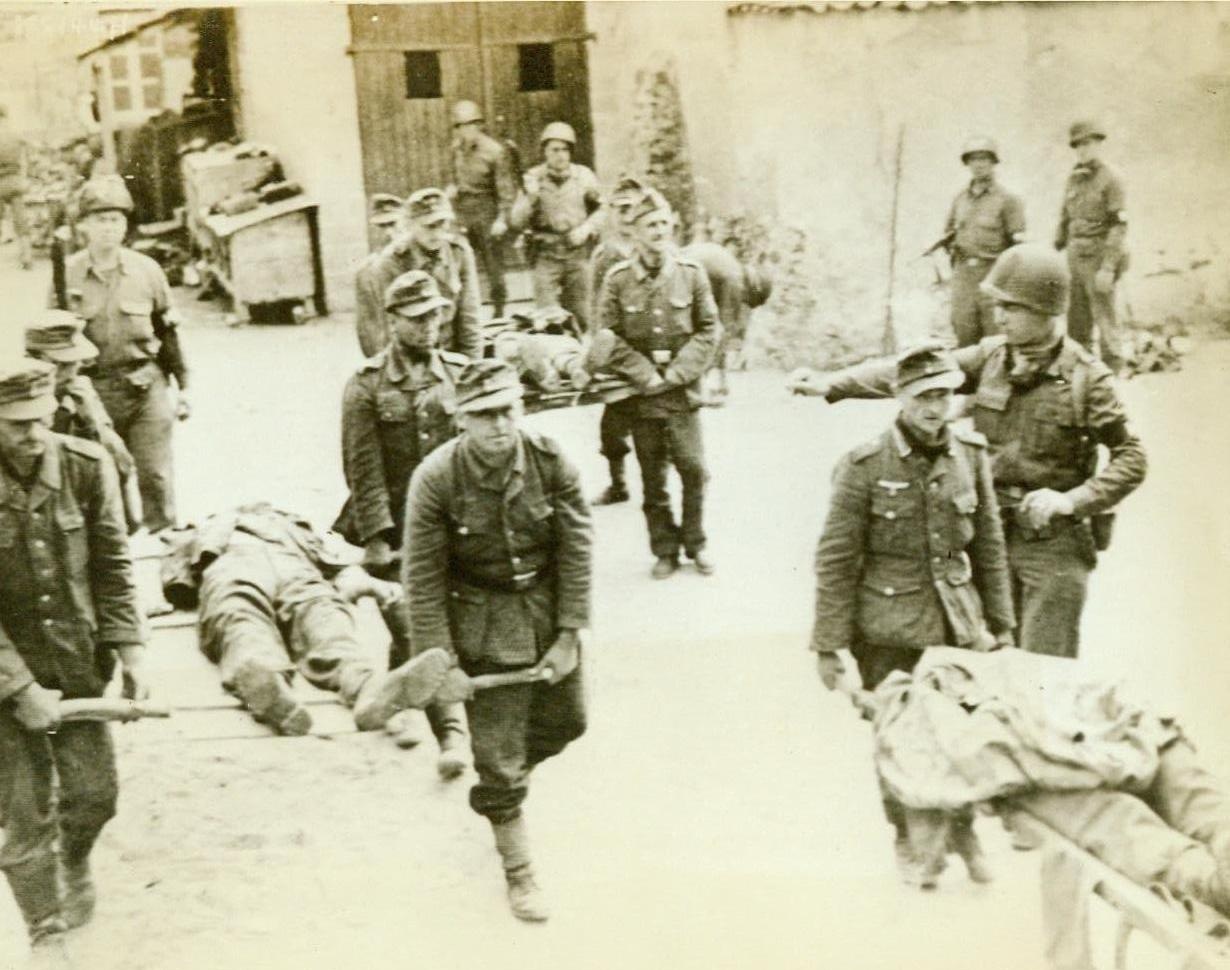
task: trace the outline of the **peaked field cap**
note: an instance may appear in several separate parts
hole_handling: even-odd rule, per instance
[[[29,420],[46,417],[55,413],[57,406],[55,395],[55,368],[52,364],[29,357],[6,356],[0,359],[0,418],[11,420]]]
[[[40,319],[26,327],[24,336],[26,353],[34,355],[40,355],[56,362],[70,362],[92,360],[98,356],[98,348],[84,336],[84,323],[77,315],[65,310],[49,310],[44,313]]]
[[[456,381],[457,410],[462,413],[487,410],[508,405],[522,398],[522,384],[517,371],[509,364],[501,360],[488,358],[474,361],[466,365]]]
[[[955,389],[963,384],[965,379],[951,352],[943,345],[937,342],[929,342],[905,350],[897,357],[895,387],[899,390],[917,394],[936,388]]]
[[[403,315],[418,316],[438,307],[453,307],[453,302],[441,294],[436,279],[430,274],[422,270],[412,270],[398,276],[385,291],[384,302],[386,310],[399,310]]]

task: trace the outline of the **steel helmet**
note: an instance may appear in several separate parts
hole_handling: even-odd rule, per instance
[[[997,164],[1000,160],[997,145],[993,139],[986,136],[973,136],[964,145],[961,156],[962,164],[967,163],[970,156],[977,153],[988,153]]]
[[[478,105],[472,101],[464,100],[455,103],[452,110],[452,124],[456,126],[483,121],[483,114]]]
[[[1072,124],[1069,131],[1069,147],[1075,147],[1080,142],[1092,138],[1103,140],[1107,137],[1103,126],[1094,120],[1081,120]]]
[[[556,121],[547,124],[540,135],[539,144],[542,145],[551,140],[557,140],[567,143],[571,148],[576,146],[576,135],[572,126],[565,122]]]
[[[1035,243],[1026,243],[1011,247],[1000,255],[981,287],[983,292],[998,302],[1020,305],[1049,317],[1064,313],[1067,307],[1070,279],[1069,270],[1063,257],[1048,246]]]

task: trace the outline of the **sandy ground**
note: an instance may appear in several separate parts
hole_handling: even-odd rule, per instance
[[[868,733],[843,700],[822,691],[806,649],[812,598],[811,553],[827,505],[829,469],[841,452],[884,426],[892,405],[880,402],[834,406],[785,396],[779,374],[736,375],[732,405],[704,416],[712,482],[707,517],[718,574],[705,580],[689,570],[655,584],[638,503],[597,510],[596,629],[590,654],[591,726],[587,736],[537,773],[528,809],[542,879],[556,910],[548,926],[523,927],[508,914],[488,829],[466,806],[466,782],[437,782],[432,745],[402,753],[382,735],[348,733],[342,712],[322,709],[321,725],[336,736],[280,739],[265,736],[238,713],[222,712],[118,729],[123,792],[119,817],[106,829],[95,857],[101,899],[95,922],[31,962],[31,966],[139,970],[211,968],[584,968],[872,968],[1033,970],[1042,966],[1036,855],[1013,854],[995,823],[979,823],[998,881],[975,888],[955,866],[928,896],[899,887],[872,777]],[[1145,685],[1162,709],[1178,711],[1214,765],[1226,765],[1230,747],[1222,693],[1230,678],[1230,532],[1222,493],[1230,468],[1225,425],[1230,344],[1200,344],[1182,373],[1135,379],[1124,392],[1151,457],[1150,480],[1124,507],[1114,546],[1096,573],[1085,628],[1087,661],[1097,669]],[[194,415],[176,439],[181,515],[190,518],[245,500],[267,498],[327,525],[343,498],[338,452],[340,387],[360,356],[348,319],[323,320],[296,327],[227,329],[213,307],[187,302],[186,346],[194,372]],[[199,660],[190,628],[159,632],[154,657],[163,698],[180,705],[219,697],[211,673]],[[594,407],[533,416],[529,423],[559,438],[595,493],[603,483]],[[13,343],[23,311],[39,304],[47,267],[19,275],[1,250],[0,280],[12,309],[0,340]],[[10,899],[0,897],[0,967],[22,965],[25,949]],[[382,648],[368,616],[373,653]]]

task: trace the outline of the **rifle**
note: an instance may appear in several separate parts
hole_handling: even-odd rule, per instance
[[[920,258],[929,256],[941,249],[949,251],[952,244],[955,240],[956,232],[954,229],[938,239],[929,247],[920,254]]]

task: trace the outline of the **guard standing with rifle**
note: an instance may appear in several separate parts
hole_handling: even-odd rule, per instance
[[[151,534],[176,525],[171,434],[176,419],[185,420],[190,412],[187,394],[188,377],[166,275],[154,260],[123,246],[133,202],[121,178],[107,175],[87,182],[80,192],[78,228],[88,244],[65,261],[65,292],[52,291],[50,305],[74,312],[85,321],[85,335],[100,351],[89,374],[117,430],[136,462],[145,526]],[[173,404],[168,380],[173,378],[178,390]]]
[[[149,692],[144,669],[144,628],[139,615],[117,477],[112,461],[101,445],[49,431],[56,408],[54,366],[27,358],[0,360],[0,553],[6,566],[0,572],[0,811],[6,827],[0,862],[35,945],[90,920],[96,899],[88,857],[101,830],[115,812],[118,786],[113,745],[106,723],[60,723],[59,698],[100,698],[118,661],[122,664],[125,697],[144,701]]]
[[[996,332],[993,300],[979,289],[995,261],[1004,250],[1023,240],[1025,231],[1024,208],[1019,197],[1003,188],[995,179],[994,171],[999,161],[997,145],[991,138],[980,136],[969,139],[963,150],[961,160],[971,173],[971,183],[955,197],[949,212],[943,238],[938,245],[948,249],[952,260],[951,295],[951,323],[959,347],[969,346]]]

